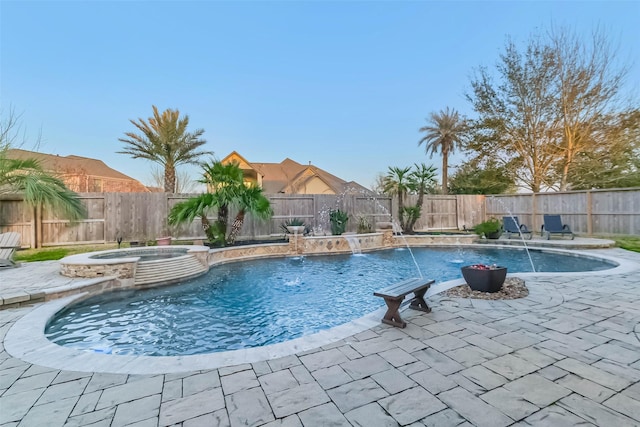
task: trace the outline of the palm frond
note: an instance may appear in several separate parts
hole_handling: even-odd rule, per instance
[[[62,180],[44,171],[37,160],[33,159],[20,160],[7,158],[3,153],[0,157],[0,193],[22,193],[24,198],[25,202],[33,206],[41,205],[64,217],[73,221],[86,217],[86,209],[76,193],[68,189]]]
[[[160,112],[156,106],[152,106],[153,116],[147,119],[130,120],[130,122],[139,132],[126,132],[124,138],[119,138],[119,141],[124,143],[125,147],[117,153],[129,155],[134,158],[140,158],[152,161],[161,165],[165,168],[165,191],[173,192],[175,188],[175,173],[171,173],[172,169],[181,164],[198,164],[200,157],[213,154],[212,152],[198,149],[207,142],[202,137],[204,130],[200,128],[193,132],[187,132],[189,117],[185,114],[181,119],[179,111],[170,109]]]

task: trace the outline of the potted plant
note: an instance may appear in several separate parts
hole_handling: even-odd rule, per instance
[[[158,237],[154,240],[156,240],[156,245],[159,246],[166,246],[171,245],[171,240],[173,239],[169,236],[164,236],[166,237]]]
[[[340,235],[346,231],[347,222],[349,218],[347,213],[339,209],[334,210],[332,209],[329,213],[329,218],[331,226],[332,235]]]
[[[501,234],[502,226],[501,221],[495,218],[491,218],[474,226],[474,232],[481,237],[483,236],[488,239],[498,239]]]
[[[460,267],[462,274],[467,284],[474,290],[485,292],[498,292],[501,288],[506,278],[507,268],[505,267],[494,265],[477,264],[473,265]]]
[[[306,234],[306,227],[304,221],[298,218],[293,218],[288,220],[281,224],[281,228],[284,230],[285,234],[295,234],[293,235],[302,234]]]

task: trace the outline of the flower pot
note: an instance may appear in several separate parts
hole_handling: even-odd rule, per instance
[[[499,292],[506,278],[507,268],[503,267],[485,268],[481,269],[474,266],[465,266],[460,268],[463,276],[468,285],[474,290],[485,292]]]
[[[497,231],[493,232],[489,232],[485,233],[486,238],[489,239],[499,239],[501,236],[501,231]]]
[[[156,238],[157,245],[160,246],[167,246],[171,244],[171,237],[159,237],[161,238]]]
[[[305,227],[306,226],[293,226],[289,225],[291,226],[286,226],[286,227],[289,232],[290,233],[295,235],[302,234],[304,233]]]

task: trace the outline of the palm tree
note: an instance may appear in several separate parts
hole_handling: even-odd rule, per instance
[[[260,187],[247,187],[243,181],[243,172],[236,163],[224,164],[218,161],[203,164],[203,178],[200,182],[205,183],[209,192],[197,196],[175,205],[171,210],[168,220],[170,224],[174,225],[184,222],[191,222],[197,217],[201,218],[203,228],[209,240],[215,242],[233,244],[242,227],[246,214],[251,214],[261,218],[269,217],[272,212],[269,200],[264,196]],[[229,210],[231,206],[239,208],[228,238],[226,238]],[[211,225],[206,215],[216,207],[218,217],[215,224]]]
[[[443,194],[448,194],[448,160],[449,154],[452,154],[461,141],[466,128],[466,124],[464,120],[455,109],[451,111],[448,106],[446,110],[442,110],[438,113],[431,113],[430,117],[427,121],[428,125],[419,129],[419,132],[424,132],[427,134],[418,142],[418,146],[425,142],[425,150],[431,156],[439,151],[442,155],[442,190]]]
[[[66,187],[62,180],[44,171],[38,161],[34,159],[12,159],[7,157],[8,145],[4,145],[0,150],[0,194],[15,193],[22,193],[25,202],[32,206],[42,205],[70,220],[78,220],[86,217],[86,210],[77,194]]]
[[[214,161],[203,164],[203,178],[200,182],[206,185],[208,190],[214,194],[218,213],[217,226],[226,234],[229,212],[229,205],[239,197],[238,191],[243,185],[243,173],[238,164],[234,163],[224,164],[219,161]]]
[[[28,205],[35,206],[41,205],[64,217],[73,221],[86,217],[86,210],[77,194],[66,187],[62,180],[44,171],[37,159],[13,159],[8,157],[8,151],[16,142],[20,127],[19,120],[20,116],[15,114],[14,110],[11,108],[6,112],[0,109],[0,194],[17,193],[23,193],[23,199]]]
[[[409,184],[409,177],[410,167],[403,168],[395,167],[389,167],[387,174],[384,178],[383,193],[391,195],[397,195],[398,199],[398,220],[402,229],[405,230],[404,211],[404,197],[410,189]]]
[[[160,164],[164,169],[164,192],[175,193],[176,171],[176,166],[183,164],[197,164],[199,156],[214,154],[208,151],[197,151],[199,147],[205,144],[206,140],[200,138],[204,132],[203,128],[192,132],[187,132],[187,127],[189,123],[189,118],[186,114],[182,119],[178,110],[167,109],[160,114],[156,106],[152,106],[154,115],[146,121],[142,119],[129,121],[142,133],[126,132],[127,138],[118,138],[127,145],[123,151],[119,151],[120,154],[128,154],[135,158],[143,158]]]
[[[217,205],[217,201],[212,193],[204,193],[197,196],[176,204],[172,208],[168,216],[168,223],[171,225],[176,225],[187,222],[193,222],[196,217],[200,218],[203,229],[209,241],[213,242],[224,241],[224,234],[220,227],[212,226],[209,221],[207,216],[208,212]]]
[[[248,187],[243,185],[235,202],[239,210],[232,225],[231,230],[227,239],[228,244],[233,245],[237,236],[242,228],[246,214],[252,214],[258,218],[265,219],[270,217],[273,212],[271,208],[269,199],[266,198],[262,192],[262,188],[255,186]]]
[[[418,195],[418,196],[415,206],[410,208],[404,208],[408,218],[406,226],[407,232],[412,233],[416,222],[420,217],[424,196],[428,189],[435,184],[435,180],[436,170],[434,166],[426,166],[424,163],[420,164],[414,164],[415,169],[410,172],[409,177],[409,182],[408,186],[410,190]]]

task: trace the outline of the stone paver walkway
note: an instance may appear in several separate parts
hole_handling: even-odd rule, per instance
[[[431,296],[432,313],[405,311],[408,328],[400,329],[382,324],[329,345],[293,355],[258,362],[190,372],[150,375],[79,372],[34,365],[13,357],[4,349],[4,339],[9,329],[34,307],[12,308],[0,311],[0,426],[258,426],[492,426],[640,426],[640,254],[614,249],[599,249],[591,252],[624,258],[631,263],[624,271],[613,273],[522,275],[531,293],[527,298],[509,301],[452,300],[441,295]],[[6,284],[0,271],[0,283]]]

